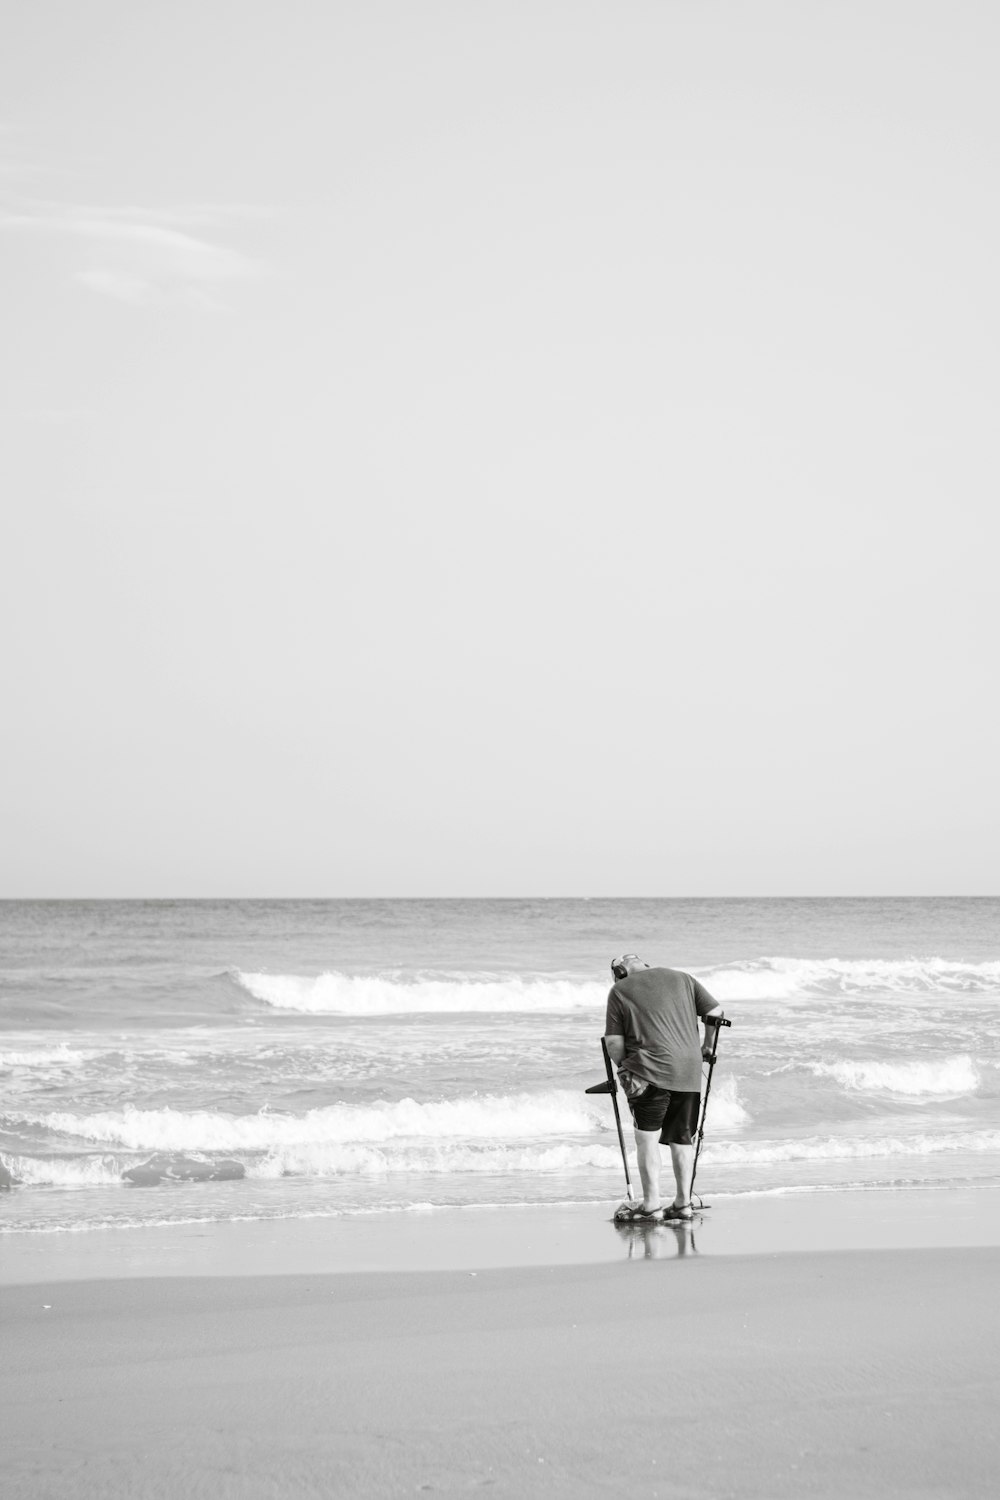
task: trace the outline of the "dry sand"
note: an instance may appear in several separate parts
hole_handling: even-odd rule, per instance
[[[685,1256],[686,1231],[663,1230],[674,1250],[667,1258],[644,1259],[642,1234],[633,1259],[600,1264],[333,1274],[155,1277],[20,1284],[2,1290],[4,1457],[0,1484],[5,1500],[56,1497],[379,1497],[471,1493],[506,1497],[617,1495],[656,1497],[920,1497],[924,1500],[994,1495],[1000,1487],[998,1347],[1000,1248],[984,1247]]]

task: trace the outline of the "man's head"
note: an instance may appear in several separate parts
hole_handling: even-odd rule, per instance
[[[616,982],[623,980],[632,973],[638,970],[650,967],[634,953],[625,953],[612,960],[611,967],[612,973]]]

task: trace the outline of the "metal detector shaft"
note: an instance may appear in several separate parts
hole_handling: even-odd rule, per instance
[[[693,1198],[695,1180],[700,1152],[703,1139],[706,1116],[718,1046],[719,1034],[722,1027],[731,1027],[731,1022],[723,1017],[711,1017],[711,1021],[715,1029],[711,1053],[708,1060],[709,1068],[696,1139],[691,1184],[691,1194]]]
[[[627,1198],[630,1203],[634,1201],[634,1194],[629,1169],[617,1097],[617,1089],[612,1062],[609,1055],[605,1039],[602,1037],[601,1044],[605,1062],[607,1077],[606,1082],[587,1089],[586,1093],[607,1093],[611,1095],[625,1176]]]
[[[605,1039],[601,1037],[601,1043],[609,1081],[612,1087],[611,1095],[624,1171],[627,1197],[631,1203],[634,1199],[634,1195],[630,1175],[626,1149],[620,1115],[617,1094],[617,1087],[615,1082],[612,1064]]]

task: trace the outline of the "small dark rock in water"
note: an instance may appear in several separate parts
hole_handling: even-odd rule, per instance
[[[137,1186],[155,1185],[163,1181],[217,1181],[242,1179],[245,1175],[244,1164],[233,1160],[211,1161],[195,1158],[164,1155],[156,1155],[146,1162],[123,1172],[123,1180]]]
[[[234,1160],[225,1160],[215,1163],[215,1168],[211,1180],[215,1181],[232,1180],[238,1180],[245,1177],[246,1169],[242,1163]]]
[[[126,1170],[122,1175],[123,1181],[137,1185],[154,1185],[160,1182],[166,1174],[166,1170],[163,1166],[150,1162]]]
[[[0,1160],[0,1189],[10,1188],[14,1184],[14,1179],[8,1168]]]

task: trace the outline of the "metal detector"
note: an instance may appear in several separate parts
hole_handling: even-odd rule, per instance
[[[606,1041],[602,1036],[601,1043],[607,1074],[607,1080],[585,1089],[586,1094],[611,1094],[625,1176],[627,1199],[631,1205],[635,1200],[629,1169],[617,1097],[617,1087],[612,1063],[608,1051]]]
[[[715,1029],[711,1053],[708,1058],[708,1073],[705,1091],[702,1102],[698,1129],[695,1142],[695,1152],[691,1183],[691,1198],[694,1199],[694,1185],[703,1136],[708,1103],[716,1060],[720,1029],[731,1026],[732,1022],[723,1017],[706,1017],[706,1024],[711,1023]],[[699,1210],[707,1207],[699,1198]]]

